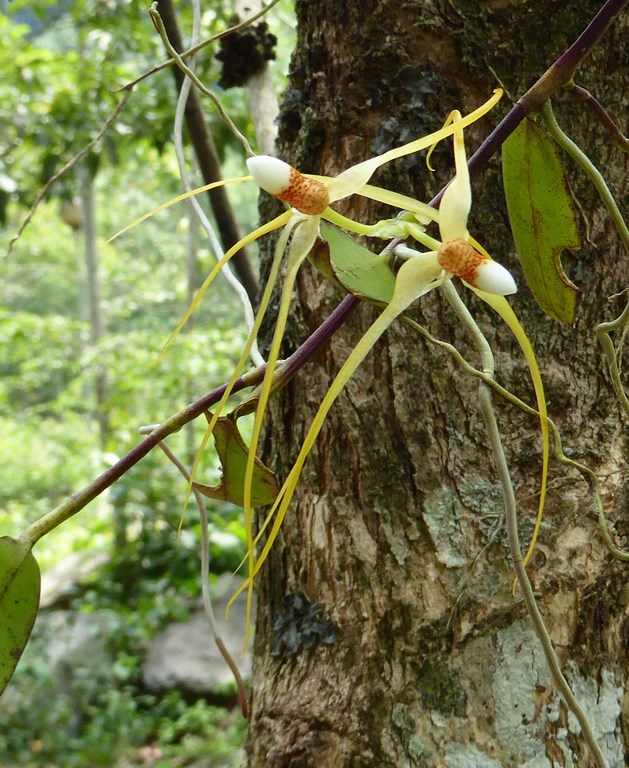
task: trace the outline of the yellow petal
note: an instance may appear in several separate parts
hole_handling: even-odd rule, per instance
[[[462,129],[472,124],[487,113],[498,102],[502,95],[502,89],[497,89],[488,101],[456,123],[444,127],[426,136],[409,143],[401,147],[390,150],[377,157],[371,158],[352,167],[343,172],[329,182],[328,187],[331,202],[341,199],[349,195],[358,193],[363,186],[367,183],[377,168],[386,163],[432,146],[437,142],[454,134],[456,130]]]
[[[234,183],[254,180],[252,176],[241,177],[221,180],[211,183],[187,192],[169,200],[148,212],[124,227],[109,238],[106,242],[109,243],[139,224],[156,214],[184,200],[210,190],[223,186]]]
[[[468,239],[467,222],[472,202],[471,187],[463,136],[461,115],[456,111],[453,115],[454,139],[454,151],[456,175],[444,192],[439,208],[440,213],[439,226],[442,242],[459,238]]]
[[[313,217],[299,223],[293,234],[288,256],[289,270],[283,284],[279,310],[275,323],[275,330],[269,354],[264,378],[259,395],[252,435],[249,448],[245,473],[243,495],[243,507],[245,520],[247,524],[249,573],[251,577],[248,582],[246,615],[247,615],[244,650],[248,647],[250,640],[250,620],[253,601],[254,543],[251,537],[253,475],[257,451],[265,413],[275,376],[277,362],[291,303],[293,289],[299,268],[311,249],[318,234],[318,220]]]
[[[535,525],[531,540],[523,564],[527,565],[532,556],[540,530],[546,499],[550,453],[548,415],[545,394],[541,375],[534,351],[529,339],[510,305],[504,297],[492,295],[473,288],[474,292],[496,311],[512,331],[522,350],[528,365],[535,392],[538,409],[540,416],[542,439],[542,472],[538,511]]]
[[[276,538],[292,498],[304,464],[324,423],[327,414],[347,382],[380,337],[396,318],[418,297],[435,287],[442,272],[437,260],[435,252],[418,255],[403,264],[397,275],[393,298],[356,346],[337,375],[321,404],[303,444],[297,459],[275,501],[264,523],[263,529],[273,520],[273,525],[258,559],[253,572],[231,599],[229,605],[246,589],[251,589],[253,578],[259,571],[267,557]]]

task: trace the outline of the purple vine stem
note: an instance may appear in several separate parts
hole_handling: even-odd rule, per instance
[[[579,65],[602,36],[616,16],[622,11],[628,0],[608,0],[577,39],[551,66],[511,109],[470,158],[468,164],[471,175],[477,174],[480,170],[525,117],[539,110],[555,91],[571,85],[573,76]],[[68,499],[74,515],[121,477],[163,440],[212,407],[222,396],[228,385],[224,384],[198,399],[166,420],[123,457],[82,490]],[[348,295],[313,334],[282,365],[282,381],[286,381],[297,373],[332,336],[361,302],[354,295]],[[235,393],[260,382],[264,374],[264,367],[260,367],[253,372],[238,379],[231,390]],[[429,203],[436,207],[440,200],[444,189]]]

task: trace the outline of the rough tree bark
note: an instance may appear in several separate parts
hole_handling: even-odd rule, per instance
[[[589,766],[591,762],[574,721],[558,697],[521,602],[511,597],[512,571],[504,528],[501,496],[477,402],[478,385],[463,374],[450,357],[398,323],[380,341],[335,406],[307,464],[280,538],[259,577],[251,726],[246,765],[250,768],[337,768],[421,766]],[[279,154],[304,171],[334,174],[366,157],[437,128],[452,108],[468,111],[483,101],[500,80],[517,99],[577,35],[600,7],[601,1],[499,3],[474,0],[323,0],[298,2],[298,44],[281,116]],[[595,324],[619,315],[624,299],[607,299],[626,287],[627,263],[608,216],[579,171],[569,173],[590,237],[576,253],[563,255],[567,272],[581,286],[576,324],[570,327],[553,323],[539,311],[523,281],[509,233],[497,158],[475,183],[472,231],[515,274],[521,289],[512,304],[532,338],[540,360],[551,413],[571,450],[596,470],[603,484],[605,505],[620,543],[627,543],[627,442],[625,425],[594,335]],[[610,766],[624,765],[629,751],[629,691],[626,686],[629,637],[628,565],[612,560],[598,534],[589,490],[579,476],[553,462],[551,491],[540,545],[529,570],[545,619],[576,694],[590,715]],[[266,460],[285,477],[314,414],[333,376],[374,317],[375,310],[362,304],[318,360],[293,381],[274,405],[265,442]],[[528,542],[536,509],[542,447],[536,420],[495,400],[518,497],[522,539]],[[579,72],[578,82],[590,88],[618,119],[626,115],[626,16],[618,20]],[[582,106],[559,99],[558,119],[606,172],[613,190],[620,192],[626,179],[626,159]],[[284,352],[288,353],[323,320],[341,296],[310,267],[303,268]],[[467,293],[465,297],[497,353],[498,380],[532,403],[532,389],[522,357],[502,323]],[[428,200],[452,174],[451,147],[444,145],[434,155],[435,174],[428,173],[422,156],[382,169],[379,184]],[[433,291],[413,308],[416,319],[479,363],[442,296]],[[356,197],[344,203],[342,212],[370,222],[387,212]],[[465,133],[468,147],[474,148],[509,106],[503,102],[491,116]],[[321,642],[307,649],[308,629]]]

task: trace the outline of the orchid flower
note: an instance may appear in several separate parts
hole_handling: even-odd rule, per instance
[[[524,349],[533,377],[541,412],[543,393],[535,359],[525,334],[503,296],[515,291],[515,284],[507,271],[492,260],[468,235],[467,220],[471,204],[471,193],[463,140],[463,129],[485,115],[501,99],[502,91],[497,90],[489,100],[465,117],[455,112],[438,131],[353,166],[334,177],[305,175],[281,160],[268,156],[252,156],[247,162],[251,176],[219,181],[181,195],[158,207],[117,233],[116,237],[153,214],[193,195],[222,185],[254,180],[265,190],[291,207],[272,220],[248,234],[228,250],[208,275],[188,309],[164,346],[164,351],[183,327],[224,265],[242,248],[274,230],[284,228],[277,243],[268,278],[251,332],[223,396],[215,408],[191,473],[193,479],[203,452],[236,382],[244,368],[266,312],[287,249],[287,272],[283,283],[279,309],[264,379],[260,389],[244,482],[243,501],[247,546],[248,577],[242,589],[247,588],[247,645],[249,636],[253,581],[269,552],[290,502],[303,464],[320,430],[327,413],[347,381],[383,332],[414,300],[454,275],[459,276],[503,317]],[[392,299],[352,353],[339,373],[322,403],[297,460],[254,542],[252,530],[252,478],[263,418],[272,388],[292,292],[299,268],[315,243],[322,219],[354,233],[384,238],[412,237],[430,250],[425,253],[400,250],[400,256],[410,256],[398,272]],[[401,194],[370,185],[369,181],[376,170],[388,162],[427,148],[450,136],[454,136],[456,176],[444,195],[439,211]],[[348,219],[329,206],[353,194],[361,195],[410,213],[412,221],[397,219],[367,225]],[[255,545],[274,516],[273,527],[258,560],[255,556]],[[423,225],[431,221],[439,222],[441,241],[428,237]]]
[[[262,189],[292,206],[292,210],[284,213],[274,220],[285,227],[276,247],[269,277],[252,331],[226,390],[213,415],[198,453],[200,457],[236,380],[240,376],[265,313],[274,287],[289,236],[293,232],[288,252],[287,265],[265,376],[259,394],[244,480],[243,505],[247,542],[248,582],[252,588],[255,565],[255,545],[252,532],[252,488],[254,465],[265,412],[271,392],[282,339],[288,316],[292,292],[299,268],[311,250],[319,233],[320,220],[324,219],[355,232],[364,232],[365,226],[342,216],[330,208],[330,204],[353,194],[359,194],[393,204],[394,194],[368,185],[370,178],[379,167],[392,160],[431,146],[473,122],[491,109],[501,96],[501,92],[497,92],[484,105],[464,118],[460,117],[458,128],[447,123],[442,129],[406,145],[360,163],[332,178],[306,176],[277,158],[258,156],[249,158],[247,165],[254,178]],[[430,220],[438,218],[433,208],[413,200],[412,213]],[[247,596],[247,617],[251,615],[253,593],[250,587]],[[248,620],[245,646],[248,642],[250,629]],[[383,233],[385,227],[379,226],[379,235]],[[418,233],[423,227],[416,225]]]
[[[270,551],[290,503],[305,461],[333,404],[352,375],[384,332],[415,300],[454,276],[458,276],[499,314],[513,332],[523,351],[531,372],[541,417],[543,441],[542,487],[537,525],[526,560],[530,557],[539,528],[545,498],[549,451],[545,399],[539,370],[529,340],[504,296],[517,292],[516,284],[508,271],[490,258],[480,245],[470,237],[467,225],[472,200],[470,180],[464,144],[463,129],[466,123],[459,112],[453,112],[445,124],[453,128],[456,176],[443,194],[438,217],[440,240],[427,236],[421,226],[413,228],[413,237],[432,250],[419,252],[403,246],[397,249],[398,255],[408,258],[398,271],[392,298],[349,356],[334,380],[322,402],[302,446],[299,454],[254,542],[254,547],[269,524],[274,522],[257,560],[253,547],[249,552],[249,577],[232,598],[230,605],[245,588],[250,596],[254,580]],[[390,223],[360,228],[362,234],[390,236]],[[427,213],[415,202],[397,195],[397,203],[405,203],[417,213]],[[250,471],[245,478],[245,483],[251,485]],[[249,458],[252,467],[255,453],[250,453]],[[250,500],[251,495],[245,487],[245,498]],[[272,186],[262,178],[261,186]],[[386,199],[390,202],[393,196],[387,192]],[[362,192],[370,193],[363,185]],[[355,173],[354,168],[345,174]]]

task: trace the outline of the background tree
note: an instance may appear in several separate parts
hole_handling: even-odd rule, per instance
[[[592,760],[574,722],[557,695],[520,600],[511,598],[512,568],[504,530],[502,500],[478,404],[478,383],[463,373],[449,355],[398,323],[391,329],[354,376],[331,413],[307,464],[281,535],[259,577],[252,715],[247,766],[453,766],[592,765]],[[472,110],[501,82],[516,100],[575,38],[599,8],[599,2],[561,4],[547,0],[519,4],[366,1],[297,3],[298,40],[281,114],[279,155],[302,170],[332,175],[366,157],[437,128],[451,109]],[[620,314],[623,298],[609,298],[626,288],[626,255],[596,194],[579,170],[570,169],[570,182],[581,208],[582,248],[564,256],[564,265],[581,290],[574,326],[552,323],[536,305],[519,271],[506,216],[498,158],[475,183],[471,230],[516,275],[520,290],[512,303],[531,337],[541,363],[551,413],[574,456],[588,461],[603,482],[605,506],[623,542],[627,475],[626,426],[593,330],[597,323]],[[529,570],[543,613],[571,683],[589,714],[610,765],[624,765],[627,743],[625,565],[612,559],[597,533],[590,491],[580,475],[553,462],[551,487],[540,545]],[[309,424],[333,376],[374,317],[374,310],[362,304],[307,373],[293,380],[273,406],[264,457],[282,477],[289,471]],[[518,496],[521,535],[528,543],[538,500],[540,460],[539,425],[527,414],[495,401]],[[627,98],[623,77],[627,19],[621,16],[580,69],[577,77],[618,117],[626,116]],[[613,190],[624,190],[627,159],[584,106],[559,95],[555,102],[560,122],[606,173]],[[326,317],[341,296],[313,270],[303,270],[284,349],[287,355]],[[434,175],[419,157],[384,167],[376,180],[380,185],[427,200],[453,175],[449,148],[443,144],[433,155]],[[471,309],[496,352],[500,382],[532,402],[526,367],[508,331],[479,301],[470,300]],[[475,361],[475,351],[442,296],[436,291],[417,302],[411,316]],[[387,213],[356,196],[347,200],[342,213],[373,222]],[[477,146],[509,105],[505,103],[466,133],[468,148]],[[310,648],[313,636],[328,641]],[[266,202],[265,217],[278,212]]]

